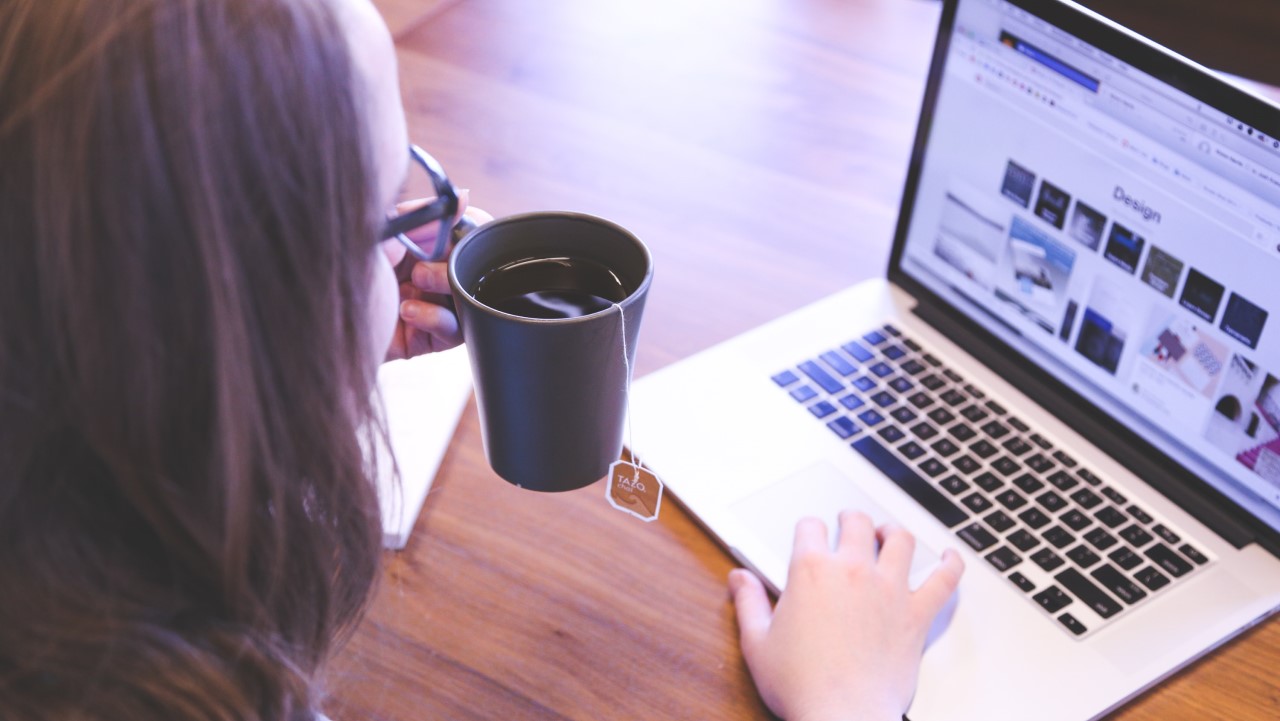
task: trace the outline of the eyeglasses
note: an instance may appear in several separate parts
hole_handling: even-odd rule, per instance
[[[426,172],[430,178],[437,197],[426,205],[389,218],[382,232],[381,240],[397,239],[419,260],[430,262],[440,260],[446,253],[459,204],[457,193],[438,162],[418,146],[410,145],[409,150],[412,162]],[[425,250],[407,236],[407,232],[436,221],[440,221],[435,243],[429,250]]]

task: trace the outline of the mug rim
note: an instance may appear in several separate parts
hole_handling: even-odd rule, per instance
[[[612,312],[615,306],[621,306],[624,310],[650,285],[653,274],[652,256],[646,244],[633,232],[610,220],[586,213],[571,211],[534,211],[501,217],[474,229],[458,243],[448,257],[447,276],[456,303],[461,301],[500,318],[528,323],[558,325],[585,322]],[[585,315],[566,318],[534,318],[505,312],[494,308],[479,301],[457,281],[456,261],[466,247],[489,229],[536,219],[555,219],[582,222],[594,225],[602,225],[616,231],[635,245],[644,257],[645,273],[639,284],[626,297],[607,308]]]

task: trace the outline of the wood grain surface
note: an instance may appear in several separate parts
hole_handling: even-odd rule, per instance
[[[439,158],[458,186],[472,189],[472,202],[498,215],[545,209],[577,210],[607,217],[635,231],[654,252],[656,274],[641,335],[636,373],[652,371],[850,284],[883,272],[938,14],[937,2],[917,0],[378,0],[397,38],[403,92],[413,139]],[[648,525],[610,508],[599,485],[554,497],[521,491],[496,478],[485,462],[474,404],[464,416],[407,549],[387,556],[384,577],[370,613],[334,664],[326,710],[334,719],[768,719],[740,657],[725,576],[734,563],[675,503],[665,502],[660,520]],[[1114,715],[1118,719],[1273,719],[1280,715],[1280,623],[1273,620],[1223,647]]]

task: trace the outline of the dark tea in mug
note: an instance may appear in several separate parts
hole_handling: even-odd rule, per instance
[[[626,298],[630,292],[616,273],[598,262],[581,258],[555,257],[525,259],[508,263],[485,273],[478,282],[472,295],[478,302],[505,313],[533,319],[563,319],[589,315],[609,308]]]

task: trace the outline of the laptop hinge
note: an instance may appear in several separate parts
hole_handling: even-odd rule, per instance
[[[1260,529],[1256,520],[1224,495],[1207,485],[1128,428],[1090,405],[1059,381],[1024,362],[1017,353],[973,325],[972,321],[955,310],[929,298],[916,295],[919,302],[912,312],[955,342],[1103,451],[1117,460],[1236,548],[1255,542],[1280,557],[1280,543],[1270,529]]]

